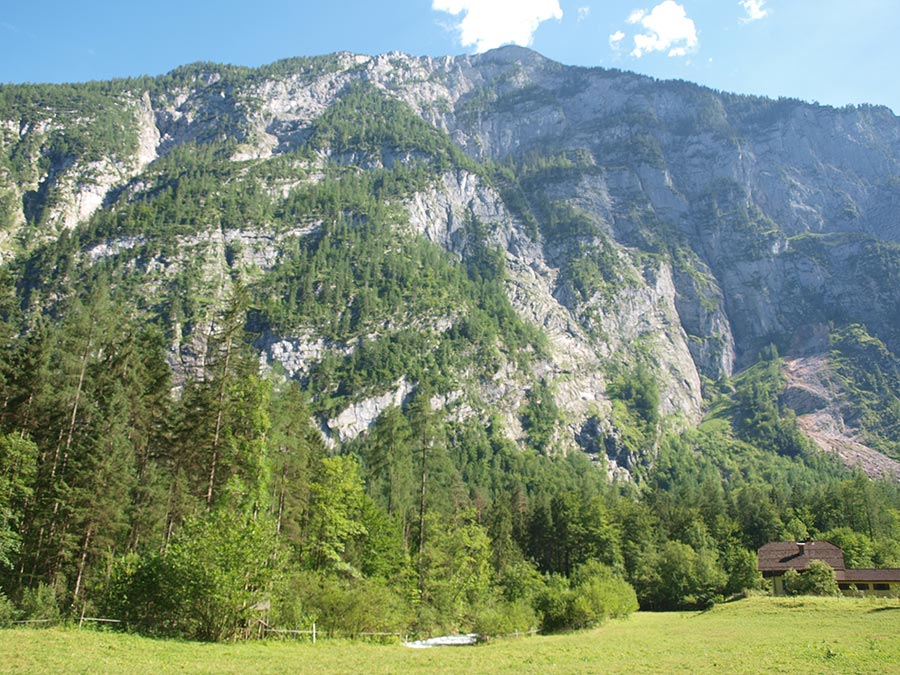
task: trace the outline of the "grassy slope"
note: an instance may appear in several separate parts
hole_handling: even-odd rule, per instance
[[[900,606],[897,601],[753,598],[702,613],[640,613],[626,620],[612,622],[596,630],[563,635],[499,641],[473,648],[413,650],[398,646],[321,642],[315,646],[299,643],[251,643],[222,645],[159,641],[112,633],[68,630],[0,630],[0,673],[117,673],[165,675],[169,673],[252,673],[256,675],[300,673],[489,673],[493,675],[536,673],[797,673],[900,673]]]

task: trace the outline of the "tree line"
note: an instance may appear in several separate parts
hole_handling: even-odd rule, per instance
[[[11,328],[16,303],[4,299],[0,457],[0,561],[3,591],[19,615],[107,613],[148,634],[214,639],[244,635],[265,609],[269,624],[293,627],[311,619],[331,632],[469,630],[500,633],[540,626],[547,630],[584,626],[634,610],[700,607],[759,584],[754,552],[758,545],[781,538],[829,538],[845,548],[849,564],[900,565],[900,496],[896,485],[848,475],[819,456],[788,451],[763,435],[753,446],[722,419],[665,440],[641,484],[613,485],[583,452],[567,455],[514,445],[496,417],[444,420],[426,382],[419,385],[407,406],[387,408],[368,432],[342,447],[327,448],[311,413],[309,391],[261,372],[246,328],[250,299],[239,284],[221,315],[202,370],[175,395],[162,332],[129,316],[128,305],[100,285],[68,303],[55,324],[39,322],[25,335]],[[618,384],[624,400],[641,414],[648,401],[635,393],[646,373],[637,373],[636,385]],[[547,407],[533,402],[526,413],[535,425]],[[741,383],[750,393],[742,405],[752,405],[759,383]]]

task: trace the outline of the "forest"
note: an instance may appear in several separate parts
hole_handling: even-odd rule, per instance
[[[778,348],[766,345],[753,366],[718,382],[704,382],[706,417],[696,429],[664,419],[651,357],[608,365],[611,414],[622,447],[636,459],[631,480],[610,480],[603,455],[562,447],[553,386],[531,370],[547,349],[547,335],[512,308],[503,254],[491,242],[491,224],[467,218],[464,251],[457,257],[410,231],[398,204],[443,171],[472,170],[503,194],[534,240],[573,250],[560,269],[560,289],[581,304],[637,283],[599,227],[575,208],[536,194],[536,183],[584,164],[579,152],[478,165],[407,107],[361,87],[352,89],[311,127],[302,147],[262,162],[233,160],[235,141],[188,143],[173,149],[79,227],[52,237],[31,237],[48,216],[53,187],[38,195],[17,253],[0,270],[0,622],[104,616],[145,635],[215,641],[257,637],[261,625],[287,630],[316,624],[325,634],[476,632],[488,635],[583,628],[638,610],[701,609],[764,586],[756,568],[756,549],[771,540],[827,539],[843,548],[848,566],[900,566],[900,485],[854,472],[814,449],[779,396],[785,385]],[[854,323],[832,334],[830,347],[866,433],[887,438],[899,418],[897,372],[885,345]],[[82,95],[105,124],[78,127],[77,138],[55,135],[49,146],[6,146],[0,167],[12,176],[26,175],[35,157],[127,151],[113,141],[125,118],[98,104],[109,92],[97,85],[83,89],[2,89],[0,110],[24,117]],[[277,234],[300,227],[280,244],[278,261],[264,274],[242,267],[241,242],[226,243],[224,276],[213,285],[183,242],[255,225]],[[502,366],[528,382],[526,401],[518,413],[524,437],[514,442],[498,412],[487,408],[451,418],[435,403],[472,379],[486,383]],[[260,364],[260,336],[310,329],[332,348],[295,378]],[[382,411],[368,430],[345,443],[323,434],[323,422],[370,394],[382,393],[403,378],[412,385],[407,399]],[[113,237],[128,238],[131,248],[94,261],[84,253]],[[647,258],[669,259],[677,245],[659,230]],[[173,369],[174,343],[201,346]],[[152,86],[151,96],[161,97],[169,81]],[[860,362],[881,364],[863,378]],[[192,77],[188,69],[171,74],[172,82]],[[886,452],[897,452],[895,441],[881,440]]]
[[[5,617],[52,618],[102,614],[146,634],[216,640],[246,635],[263,617],[269,625],[291,629],[314,621],[326,632],[352,635],[368,631],[421,632],[463,629],[498,635],[539,626],[546,631],[585,626],[637,609],[700,608],[760,585],[754,550],[771,539],[827,539],[843,547],[849,566],[900,566],[900,491],[895,484],[849,474],[828,457],[810,452],[786,414],[771,405],[779,374],[777,354],[733,382],[735,405],[693,430],[663,438],[657,459],[636,484],[614,484],[583,454],[559,455],[538,438],[553,408],[536,402],[528,411],[533,448],[516,447],[491,417],[447,422],[432,409],[430,387],[423,382],[406,408],[389,407],[368,433],[341,448],[327,448],[313,421],[311,395],[298,384],[260,372],[246,328],[248,309],[238,287],[209,350],[203,376],[186,382],[176,398],[161,331],[128,317],[130,309],[101,285],[66,305],[57,324],[36,325],[25,338],[3,323],[0,549]],[[640,432],[650,384],[638,374],[616,390]],[[8,283],[4,315],[15,316]]]

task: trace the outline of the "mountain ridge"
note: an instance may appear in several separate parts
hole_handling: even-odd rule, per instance
[[[90,85],[120,93],[96,96],[95,118],[72,118],[89,145],[101,119],[109,155],[92,157],[57,140],[72,133],[64,118],[14,117],[16,86],[6,86],[3,173],[12,179],[4,239],[25,252],[47,234],[72,230],[126,204],[154,200],[153,167],[180,148],[216,148],[236,185],[244,168],[286,156],[296,176],[256,185],[277,200],[337,169],[367,172],[419,166],[431,176],[400,203],[415,231],[464,262],[467,255],[466,218],[491,224],[485,241],[505,253],[506,291],[520,317],[550,333],[551,355],[531,376],[544,371],[570,418],[559,442],[573,446],[592,416],[608,417],[610,362],[650,364],[660,384],[662,415],[696,425],[701,415],[701,378],[715,381],[753,363],[759,350],[773,341],[788,352],[795,333],[838,316],[840,324],[861,323],[896,353],[900,335],[893,321],[900,298],[885,282],[896,269],[900,229],[889,205],[900,201],[900,124],[888,110],[869,106],[841,108],[728,94],[680,81],[661,81],[620,71],[563,66],[525,48],[506,47],[476,56],[431,58],[392,53],[372,57],[347,53],[280,61],[257,69],[201,63],[179,67],[165,76]],[[188,227],[175,246],[206,260],[199,285],[222,303],[242,265],[257,280],[279,265],[279,242],[316,235],[315,223],[222,225],[213,249],[202,224],[194,236]],[[352,96],[404,121],[403,132],[328,130],[326,117]],[[149,243],[140,231],[118,236],[107,225],[108,235],[83,241],[81,257],[96,262],[137,252]],[[278,361],[272,350],[286,339],[292,353],[323,354],[319,339],[275,334],[258,346],[269,364]],[[499,407],[514,438],[524,438],[518,420],[528,387],[519,383]],[[204,349],[198,344],[172,343],[172,367]],[[179,274],[179,267],[152,257],[141,264]],[[846,269],[856,269],[864,288],[843,278]],[[363,130],[365,118],[343,109],[342,114]],[[16,167],[14,157],[32,159],[32,169]],[[241,248],[237,267],[225,259]]]

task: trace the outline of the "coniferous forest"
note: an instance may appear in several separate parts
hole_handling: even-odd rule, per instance
[[[616,302],[671,268],[701,293],[697,305],[717,312],[713,255],[633,200],[622,231],[613,231],[558,187],[573,176],[600,176],[601,165],[645,167],[668,160],[655,125],[634,112],[591,129],[602,149],[538,147],[515,154],[478,157],[399,98],[367,84],[349,83],[328,108],[267,157],[249,157],[253,120],[264,104],[255,94],[196,123],[207,125],[188,140],[173,141],[134,177],[106,192],[102,205],[71,228],[56,217],[70,196],[63,172],[136,153],[134,100],[169,106],[177,90],[230,101],[239,88],[295,73],[309,81],[341,72],[335,56],[279,63],[257,71],[201,64],[158,78],[82,85],[0,86],[0,118],[34,129],[49,118],[58,122],[41,133],[4,130],[0,156],[0,227],[6,234],[0,289],[0,621],[106,617],[147,635],[208,640],[258,637],[262,627],[305,630],[314,622],[325,634],[553,631],[585,627],[637,610],[700,609],[764,585],[756,569],[756,548],[773,540],[826,539],[842,547],[849,567],[900,567],[900,490],[895,477],[874,478],[817,449],[783,395],[794,333],[786,330],[747,340],[734,372],[701,371],[702,404],[679,411],[660,347],[644,335],[615,351],[598,348],[605,400],[576,423],[563,395],[569,373],[554,368],[554,336],[521,308],[521,283],[496,224],[472,208],[457,220],[452,250],[412,228],[407,205],[448,176],[471,175],[500,198],[527,242],[546,252],[556,274],[553,292],[594,345],[614,343],[606,328]],[[896,433],[900,409],[896,330],[815,297],[784,307],[795,327],[823,324],[830,376],[863,440],[888,458],[900,458]],[[792,237],[788,255],[821,262],[846,243],[883,301],[898,270],[898,244],[816,234],[792,235],[719,181],[692,207],[705,224],[736,232],[744,255],[766,255],[776,237]],[[510,94],[503,79],[471,92],[453,111],[461,126],[487,115],[535,109],[548,95],[532,87]],[[307,339],[311,355],[296,367],[264,357],[282,336]],[[777,103],[722,95],[734,116],[778,119]],[[357,434],[338,433],[335,419],[372,399],[383,402]],[[502,407],[494,389],[521,391],[516,408]],[[650,130],[615,142],[614,125]],[[672,82],[680,90],[709,103],[715,94]],[[275,242],[273,254],[261,262],[257,242]],[[627,475],[608,470],[613,457],[628,465]],[[688,336],[705,350],[717,336]],[[101,179],[84,174],[78,191]]]

